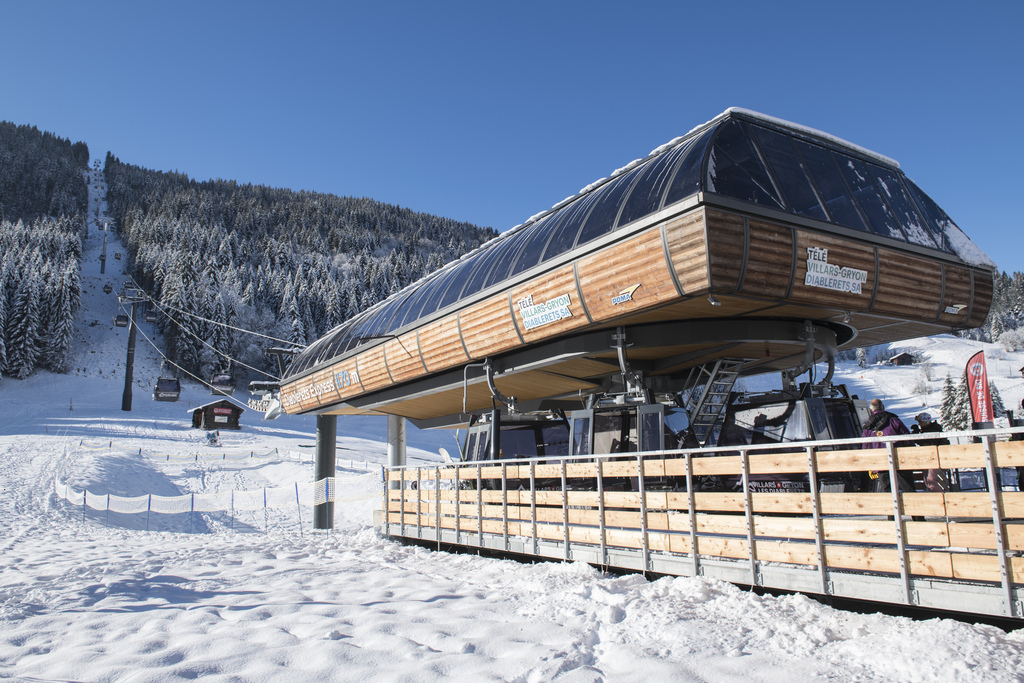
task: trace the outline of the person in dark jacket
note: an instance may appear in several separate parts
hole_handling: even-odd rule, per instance
[[[929,469],[924,471],[924,484],[926,489],[931,492],[941,492],[949,490],[949,477],[944,469]],[[913,433],[923,435],[937,433],[941,433],[943,430],[940,424],[932,419],[929,412],[921,412],[915,418],[916,423]],[[917,446],[933,446],[948,445],[949,441],[945,438],[923,438],[916,441]]]
[[[869,405],[871,413],[863,428],[862,436],[879,438],[898,435],[909,434],[910,432],[898,416],[885,410],[883,402],[877,398],[871,400]],[[884,492],[891,491],[888,472],[875,471],[870,474],[874,484],[874,492]],[[907,492],[914,491],[903,474],[897,473],[899,490]],[[884,448],[885,444],[881,442],[870,442],[863,444],[862,448],[868,449],[877,448]]]

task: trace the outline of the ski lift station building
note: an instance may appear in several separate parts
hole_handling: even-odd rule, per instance
[[[281,398],[285,412],[326,415],[385,414],[407,418],[422,428],[464,426],[471,411],[491,410],[496,398],[515,397],[518,411],[543,410],[613,390],[631,377],[653,394],[677,392],[688,372],[727,358],[739,375],[804,370],[844,349],[978,327],[992,303],[993,263],[891,159],[815,130],[745,110],[731,109],[343,323],[297,355],[282,381]]]
[[[883,448],[862,439],[849,411],[848,434],[816,436],[842,413],[821,394],[800,399],[814,440],[707,444],[737,376],[781,371],[790,384],[824,360],[827,374],[804,386],[832,393],[831,376],[837,351],[980,326],[991,305],[994,265],[891,159],[823,133],[744,110],[731,109],[347,321],[296,355],[280,384],[284,411],[317,415],[317,481],[333,477],[337,414],[388,414],[389,462],[381,523],[390,539],[679,575],[702,575],[753,586],[1020,618],[1024,615],[1024,560],[1007,553],[1024,549],[1024,493],[999,491],[997,468],[1024,465],[1024,447],[990,433],[970,446],[914,446],[889,439]],[[871,492],[856,484],[874,473],[936,468],[985,468],[989,489],[983,493]],[[421,427],[471,426],[458,462],[404,466],[404,417]],[[665,446],[682,409],[696,438]],[[539,427],[516,438],[515,429],[550,418],[564,424],[557,439]],[[314,507],[315,527],[330,528],[333,502]],[[770,488],[754,486],[758,478],[781,483]]]

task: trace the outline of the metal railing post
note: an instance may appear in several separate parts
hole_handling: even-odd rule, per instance
[[[600,553],[601,565],[608,566],[608,556],[606,532],[606,518],[603,479],[603,460],[595,457],[595,464],[597,469],[596,480],[596,488],[598,496],[599,527],[600,539]]]
[[[900,574],[904,592],[904,600],[906,604],[912,604],[910,584],[907,562],[908,558],[904,538],[902,514],[902,494],[900,490],[898,474],[896,467],[895,446],[892,441],[887,441],[886,445],[891,493],[893,506],[893,515],[896,531],[896,542],[900,568]]]
[[[435,471],[434,504],[435,502],[435,533],[438,550],[440,550],[441,544],[441,518],[440,514],[441,506],[441,487],[440,466],[436,466]]]
[[[455,467],[454,487],[455,499],[455,544],[461,544],[461,483],[460,474],[462,469],[458,464]]]
[[[503,547],[507,552],[509,548],[508,515],[507,484],[507,464],[502,462],[502,503],[503,525]]]
[[[828,594],[828,574],[826,566],[827,561],[825,556],[823,524],[821,516],[821,506],[815,448],[809,445],[806,449],[808,460],[808,473],[812,505],[813,520],[815,531],[815,540],[822,594]]]
[[[990,435],[983,438],[983,445],[985,457],[985,463],[992,514],[994,536],[996,541],[996,549],[999,560],[1000,577],[1003,591],[1004,613],[1009,617],[1014,617],[1014,606],[1010,581],[1010,570],[1009,559],[1006,553],[1006,530],[1003,520],[1001,507],[1002,499],[1002,489],[999,474],[993,459],[993,453],[994,437]]]
[[[533,551],[534,555],[539,555],[539,544],[537,524],[536,495],[535,462],[531,461],[530,466],[530,492]]]
[[[692,453],[688,451],[685,455],[686,465],[686,479],[688,504],[689,530],[693,571],[694,576],[700,575],[700,564],[697,543],[695,496],[693,485]]]
[[[749,467],[749,453],[746,449],[741,451],[742,484],[744,495],[744,511],[747,529],[748,553],[750,568],[750,580],[752,586],[759,586],[756,551],[754,538],[755,534],[750,486]]]
[[[638,469],[638,485],[641,527],[642,559],[645,572],[650,570],[650,556],[647,513],[645,484],[643,460],[642,456],[638,453],[636,457]]]
[[[567,463],[565,459],[561,459],[561,477],[563,526],[564,548],[564,560],[571,560],[570,543],[570,539],[568,510],[567,472],[566,474]]]
[[[477,501],[477,505],[478,547],[483,548],[483,533],[482,492],[483,488],[482,475],[482,464],[478,463],[476,467]]]

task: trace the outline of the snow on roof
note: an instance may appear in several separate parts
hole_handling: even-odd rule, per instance
[[[971,266],[996,269],[998,266],[993,259],[979,247],[951,220],[947,220],[944,227],[944,231],[950,243],[951,248],[964,263]]]
[[[806,126],[739,107],[731,107],[713,120],[714,122],[730,114],[739,114],[771,124],[792,129],[805,134],[820,138],[839,146],[845,147],[864,156],[872,158],[884,164],[899,168],[899,162],[891,158],[850,142],[828,133]]]

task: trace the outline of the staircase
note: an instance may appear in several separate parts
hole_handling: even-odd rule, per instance
[[[692,428],[700,445],[704,446],[711,434],[714,426],[728,403],[728,399],[744,361],[733,359],[719,359],[711,363],[707,363],[692,369],[684,385],[682,395],[686,397],[685,407],[689,416]]]

